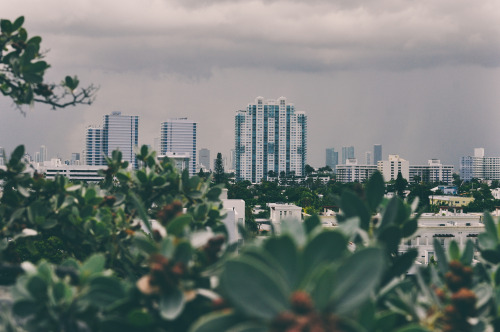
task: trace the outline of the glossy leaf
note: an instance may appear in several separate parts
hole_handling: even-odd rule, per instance
[[[177,288],[175,288],[170,290],[168,294],[162,294],[159,304],[160,315],[167,320],[173,320],[179,316],[184,308],[185,302],[184,294]]]
[[[383,177],[381,173],[377,171],[370,178],[366,186],[366,199],[371,211],[375,212],[377,208],[382,201],[385,191],[385,185]]]
[[[241,322],[242,318],[238,316],[231,311],[217,311],[203,316],[194,323],[189,330],[189,332],[204,332],[225,331],[229,331],[231,327]]]

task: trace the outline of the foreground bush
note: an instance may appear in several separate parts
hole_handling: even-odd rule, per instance
[[[363,198],[346,190],[338,200],[344,215],[339,217],[340,226],[334,230],[324,230],[316,216],[302,222],[290,220],[282,224],[280,234],[261,239],[247,239],[241,249],[226,243],[219,198],[221,188],[177,172],[167,163],[158,163],[154,153],[143,147],[138,157],[145,167],[136,171],[129,171],[119,152],[115,152],[105,173],[106,179],[99,185],[70,183],[63,177],[48,181],[38,174],[28,175],[21,158],[25,151],[20,146],[12,155],[5,171],[0,171],[3,193],[0,199],[0,223],[2,258],[0,278],[4,284],[13,283],[9,290],[12,300],[0,317],[3,329],[13,331],[226,331],[491,331],[498,329],[499,267],[500,260],[499,225],[489,215],[485,216],[485,232],[479,236],[479,256],[474,261],[474,247],[470,240],[462,250],[453,241],[446,252],[435,242],[437,265],[414,267],[417,251],[398,252],[399,243],[414,236],[417,229],[416,203],[410,206],[398,198],[384,199],[384,183],[380,173],[375,174],[366,185]],[[416,272],[409,276],[405,275],[412,266]],[[54,243],[61,247],[54,251]]]

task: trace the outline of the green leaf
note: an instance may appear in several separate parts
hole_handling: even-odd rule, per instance
[[[144,170],[137,170],[136,173],[136,175],[139,180],[142,184],[145,184],[149,181],[148,180],[147,176]]]
[[[210,189],[206,195],[206,196],[209,201],[215,201],[219,200],[219,197],[222,192],[222,189],[218,187],[214,187]]]
[[[144,328],[150,326],[154,321],[153,317],[146,311],[141,309],[136,309],[128,313],[127,318],[127,322],[134,327]]]
[[[160,247],[160,254],[169,259],[171,259],[173,256],[175,251],[175,247],[173,241],[171,237],[167,237],[161,242]]]
[[[184,308],[185,304],[185,300],[184,295],[178,288],[175,288],[170,290],[168,294],[162,294],[159,305],[160,314],[164,319],[169,320],[173,320],[179,316]]]
[[[356,217],[360,217],[360,227],[364,230],[369,230],[370,213],[366,204],[354,193],[346,189],[341,195],[341,199],[340,206],[346,218]]]
[[[105,267],[105,258],[103,254],[95,254],[92,256],[84,262],[80,268],[80,270],[82,274],[91,275],[97,273],[99,273],[103,271]]]
[[[311,234],[312,230],[321,225],[321,222],[318,216],[317,215],[313,215],[313,216],[306,218],[304,222],[304,225],[306,229],[306,231],[308,235]]]
[[[187,266],[190,261],[191,261],[193,253],[193,249],[188,241],[183,241],[179,243],[178,243],[176,248],[175,251],[174,257],[174,261],[183,263]]]
[[[395,225],[385,226],[378,234],[378,239],[385,247],[389,253],[393,253],[397,252],[402,238],[402,233],[399,227]]]
[[[149,233],[153,233],[152,227],[150,222],[145,208],[143,203],[134,192],[130,192],[129,195],[140,217]],[[113,153],[116,151],[119,151],[117,150],[116,149]]]
[[[371,211],[374,212],[376,211],[384,196],[385,190],[385,185],[383,177],[381,173],[378,171],[371,176],[366,186],[366,200]]]
[[[298,256],[297,249],[291,237],[287,235],[282,236],[269,238],[265,243],[264,247],[271,255],[281,266],[285,272],[287,281],[288,281],[290,286],[294,285],[296,283],[297,275],[297,266]]]
[[[404,224],[402,230],[402,236],[405,238],[407,238],[411,236],[417,231],[418,227],[418,219],[416,218],[409,220],[405,223]]]
[[[318,310],[321,312],[326,309],[331,299],[333,292],[335,288],[336,280],[336,272],[332,265],[324,265],[321,269],[316,269],[308,284],[313,286],[309,292],[314,303]],[[307,285],[305,289],[310,290]]]
[[[42,39],[40,36],[35,36],[31,38],[27,41],[27,44],[36,44],[37,46],[41,43]]]
[[[496,238],[492,234],[485,232],[484,233],[480,233],[478,236],[478,243],[481,250],[494,250],[496,247],[498,242]]]
[[[255,259],[248,257],[241,257],[237,260],[228,260],[221,276],[220,285],[226,297],[234,306],[248,317],[253,317],[263,319],[271,319],[288,308],[288,296],[284,286],[280,281],[268,267]],[[242,288],[242,281],[246,282]]]
[[[473,259],[474,251],[474,246],[471,240],[469,238],[466,243],[462,256],[460,259],[461,263],[465,265],[471,265]]]
[[[460,258],[460,250],[456,241],[451,241],[449,247],[449,254],[450,260],[459,260]]]
[[[37,310],[37,304],[34,302],[30,300],[17,300],[13,305],[12,309],[14,314],[21,317],[26,317],[35,314]]]
[[[269,331],[268,326],[261,322],[245,322],[237,324],[230,329],[230,332],[267,332]]]
[[[398,225],[402,224],[405,218],[406,213],[404,204],[398,196],[394,196],[394,197],[390,199],[384,211],[381,223],[379,228],[383,228],[393,224],[397,224]]]
[[[43,76],[39,74],[35,73],[28,72],[24,72],[22,75],[24,79],[27,83],[36,84],[42,83],[43,81]]]
[[[20,162],[20,161],[24,155],[25,151],[24,145],[18,145],[12,153],[9,162],[9,166],[11,166]]]
[[[489,250],[482,250],[481,252],[481,256],[486,260],[491,263],[496,264],[500,263],[500,253],[496,250],[491,250],[487,249]]]
[[[113,277],[103,276],[98,276],[93,278],[90,282],[90,287],[87,294],[86,293],[86,298],[94,305],[100,308],[105,308],[122,299],[125,297],[125,291],[118,278]]]
[[[437,260],[437,264],[440,272],[444,275],[447,271],[448,267],[448,263],[446,255],[443,248],[437,239],[434,239],[434,242],[433,242]]]
[[[181,236],[185,229],[188,227],[192,220],[192,217],[188,214],[184,214],[175,218],[167,225],[166,230],[167,228],[167,233],[173,235],[177,236]]]
[[[431,332],[431,331],[417,324],[412,324],[399,329],[395,331],[397,332]]]
[[[13,32],[13,28],[12,24],[9,20],[3,19],[0,22],[0,24],[1,30],[3,34],[9,35]]]
[[[496,226],[494,221],[490,213],[486,212],[484,215],[485,228],[485,232],[490,235],[491,235],[491,237],[495,239],[498,245],[498,235]]]
[[[27,73],[32,74],[40,74],[40,72],[43,76],[43,72],[50,66],[44,61],[39,61],[37,62],[28,64],[23,67],[24,73],[23,75],[26,75]]]
[[[136,247],[143,252],[149,255],[155,252],[156,252],[156,247],[153,241],[148,237],[143,234],[138,233],[133,239],[133,242]]]
[[[35,275],[31,277],[27,283],[27,289],[30,293],[32,297],[38,301],[41,301],[45,299],[47,295],[47,284],[44,279],[37,275]]]
[[[337,282],[333,297],[334,312],[341,314],[345,314],[350,312],[367,300],[372,292],[379,282],[380,278],[385,267],[382,249],[376,248],[367,248],[357,252],[347,259],[345,263],[340,266],[337,273]]]
[[[305,245],[307,239],[304,228],[301,221],[294,219],[285,219],[281,221],[280,227],[282,235],[289,235],[296,243],[300,247]]]
[[[24,16],[21,16],[17,18],[14,22],[12,26],[12,31],[16,31],[17,30],[23,25],[24,21]]]
[[[214,312],[209,314],[205,315],[200,318],[190,327],[189,332],[204,332],[225,331],[229,331],[231,327],[241,322],[243,317],[238,316],[231,311],[230,312],[222,311]]]
[[[347,241],[341,233],[334,231],[323,231],[316,236],[308,243],[303,252],[302,259],[302,265],[301,272],[306,275],[322,264],[328,264],[334,262],[338,259],[343,256],[347,249]]]

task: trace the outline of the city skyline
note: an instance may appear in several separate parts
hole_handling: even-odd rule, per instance
[[[423,3],[409,3],[405,1],[339,2],[315,1],[203,1],[199,0],[145,1],[140,3],[124,0],[118,7],[114,2],[48,0],[43,2],[19,0],[2,7],[2,15],[12,20],[23,14],[29,36],[39,35],[43,37],[42,50],[48,50],[45,60],[52,65],[47,72],[48,81],[58,82],[67,74],[78,76],[82,85],[93,83],[100,86],[95,104],[54,111],[43,105],[25,108],[26,116],[22,115],[8,98],[0,98],[0,143],[9,155],[18,144],[26,144],[26,151],[36,151],[42,143],[48,147],[49,152],[67,158],[84,147],[80,142],[88,124],[97,123],[103,115],[115,111],[141,116],[139,144],[153,144],[158,124],[166,118],[187,117],[199,123],[199,139],[208,150],[228,155],[234,140],[234,113],[241,105],[256,96],[286,96],[300,109],[307,110],[309,119],[308,163],[315,167],[324,166],[324,150],[329,147],[355,146],[357,151],[371,151],[373,143],[383,144],[384,155],[399,154],[420,164],[435,157],[458,168],[459,158],[478,146],[482,146],[493,156],[500,155],[495,126],[500,120],[498,90],[500,83],[500,27],[496,23],[500,18],[500,2],[487,0],[476,6],[448,0]]]

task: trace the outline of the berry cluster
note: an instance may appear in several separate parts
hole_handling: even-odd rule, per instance
[[[137,286],[143,294],[152,294],[159,293],[168,294],[173,289],[177,287],[181,278],[186,272],[185,265],[179,262],[174,263],[163,256],[157,254],[151,256],[150,274],[145,276],[138,281]]]
[[[290,301],[291,303],[291,311],[282,312],[278,316],[274,318],[271,324],[271,332],[336,332],[340,331],[338,324],[338,319],[332,315],[322,315],[314,310],[314,305],[308,293],[301,291],[297,291],[292,294]]]
[[[174,200],[173,202],[162,207],[162,209],[158,211],[157,216],[158,221],[164,226],[168,224],[171,220],[178,216],[182,214],[183,206],[181,201],[179,200]]]

